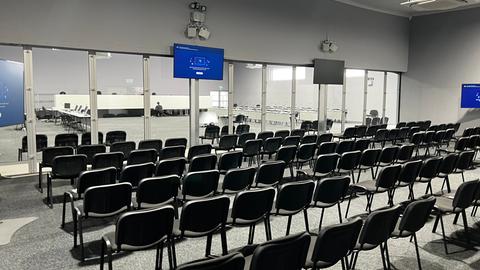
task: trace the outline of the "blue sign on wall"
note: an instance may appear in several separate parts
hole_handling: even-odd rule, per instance
[[[461,108],[480,108],[480,84],[463,84],[462,87]]]
[[[0,127],[20,124],[24,124],[24,90],[23,67],[22,63],[5,60],[0,60]]]
[[[177,78],[203,79],[216,80],[223,80],[223,72],[224,50],[222,49],[198,46],[181,44],[174,44],[174,77]]]

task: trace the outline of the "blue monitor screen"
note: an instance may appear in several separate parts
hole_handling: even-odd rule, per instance
[[[480,108],[480,84],[463,84],[462,87],[461,108]]]
[[[174,44],[174,77],[177,78],[202,79],[215,80],[223,80],[223,72],[224,50],[222,49],[180,44]]]
[[[15,62],[5,60],[0,60],[0,126],[9,126],[24,123],[24,98],[23,63]]]

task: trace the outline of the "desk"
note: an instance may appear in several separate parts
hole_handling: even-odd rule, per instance
[[[88,114],[54,107],[52,110],[54,112],[55,116],[55,124],[57,121],[58,117],[60,117],[61,123],[62,125],[83,131],[87,131],[90,125],[90,115]]]

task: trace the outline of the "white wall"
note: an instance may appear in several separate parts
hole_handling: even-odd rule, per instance
[[[282,0],[206,0],[201,2],[208,5],[207,24],[212,32],[210,41],[194,41],[184,38],[184,30],[189,13],[187,6],[190,0],[109,0],[2,0],[2,7],[0,11],[0,43],[13,43],[119,51],[170,54],[170,47],[173,42],[195,43],[225,48],[226,57],[230,59],[297,64],[311,63],[313,58],[335,58],[345,60],[348,67],[403,71],[407,70],[408,42],[408,19],[367,10],[347,5],[330,0],[304,0],[300,1]],[[324,54],[319,51],[319,45],[328,32],[330,38],[338,43],[340,50],[334,55]]]

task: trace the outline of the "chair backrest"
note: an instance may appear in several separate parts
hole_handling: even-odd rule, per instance
[[[380,156],[381,150],[381,149],[376,148],[378,149],[367,149],[362,152],[359,163],[360,165],[365,166],[371,167],[377,164],[379,156]]]
[[[57,134],[55,137],[55,146],[66,146],[77,147],[78,145],[78,135],[74,133],[64,133],[62,134]]]
[[[345,139],[350,139],[354,137],[355,135],[356,127],[348,127],[344,130],[342,138],[343,137]]]
[[[230,201],[227,196],[217,196],[217,197],[198,200],[188,202],[183,206],[180,219],[179,228],[182,235],[187,231],[193,232],[198,234],[207,235],[213,233],[226,223],[226,221],[228,214]]]
[[[146,178],[142,179],[138,184],[136,195],[136,200],[139,208],[147,206],[152,205],[154,206],[168,202],[173,202],[173,199],[177,197],[180,184],[180,177],[177,175],[170,175],[166,176]]]
[[[256,173],[256,169],[252,167],[248,168],[237,168],[231,169],[227,171],[223,180],[222,187],[223,192],[238,192],[244,190],[250,186],[253,182]]]
[[[277,161],[281,160],[285,162],[286,164],[290,164],[294,159],[297,151],[297,147],[292,145],[287,145],[289,146],[284,146],[280,147],[276,155],[276,159]]]
[[[79,176],[81,172],[86,171],[87,167],[87,157],[84,155],[65,155],[61,156],[58,156],[53,159],[51,176],[54,178],[71,179],[75,178]]]
[[[226,150],[234,149],[237,143],[238,137],[238,135],[232,134],[228,135],[224,135],[220,137],[219,144],[219,149]]]
[[[165,207],[141,210],[124,213],[119,217],[116,224],[115,237],[116,245],[118,250],[122,250],[123,245],[128,246],[128,250],[137,249],[144,249],[156,245],[172,234],[174,219],[174,210],[172,206],[163,206]]]
[[[122,169],[123,167],[124,154],[121,152],[112,152],[108,153],[100,153],[96,154],[93,158],[92,165],[92,169],[98,169],[102,168],[115,167],[118,171]]]
[[[393,163],[396,160],[399,149],[399,147],[397,146],[391,146],[387,147],[384,147],[381,152],[379,158],[379,162],[389,164],[389,163]]]
[[[468,207],[471,206],[472,203],[476,194],[476,191],[479,187],[478,182],[479,184],[479,180],[474,180],[472,181],[467,181],[462,183],[458,188],[453,199],[452,204],[452,205],[456,211],[457,208],[464,209]]]
[[[196,156],[191,160],[189,168],[189,172],[202,171],[210,170],[214,170],[216,167],[217,160],[217,156],[213,154],[202,154],[204,155],[200,155]]]
[[[325,174],[332,173],[337,168],[337,164],[340,157],[339,155],[335,153],[330,153],[332,154],[327,154],[319,155],[316,160],[314,168],[314,175],[318,174],[316,173]]]
[[[370,142],[371,142],[370,139],[359,139],[355,141],[354,146],[352,150],[357,151],[355,150],[362,151],[363,151],[369,148]]]
[[[264,132],[259,132],[257,135],[257,139],[259,139],[263,141],[264,141],[268,138],[274,137],[274,132],[272,131],[262,131]]]
[[[91,143],[91,132],[86,132],[81,135],[81,145],[90,145]],[[98,144],[103,144],[103,134],[102,132],[98,132]]]
[[[468,151],[464,151],[459,154],[458,160],[456,166],[457,169],[463,170],[468,169],[471,165],[475,156],[475,151],[470,150]]]
[[[474,128],[472,127],[468,127],[470,128],[467,128],[463,131],[462,136],[463,137],[469,137],[474,132]]]
[[[386,139],[389,131],[385,129],[377,129],[375,133],[374,140],[377,141],[382,141]]]
[[[299,142],[300,144],[301,137],[297,135],[289,135],[291,136],[287,136],[282,143],[282,146],[298,146]]]
[[[301,124],[301,125],[300,129],[305,130],[310,130],[312,127],[312,121],[306,120],[307,121],[303,121]]]
[[[180,157],[184,158],[185,154],[185,146],[178,145],[180,146],[167,146],[161,149],[160,153],[159,154],[159,160],[174,158],[176,158]]]
[[[118,131],[110,131],[106,133],[106,136],[105,141],[107,145],[110,145],[116,142],[122,142],[126,141],[126,137],[127,135],[125,131],[120,131],[116,130]]]
[[[144,140],[140,141],[138,145],[138,149],[155,149],[157,152],[158,153],[160,152],[163,146],[163,144],[162,140],[158,139],[150,139],[148,140]]]
[[[419,144],[423,142],[424,138],[426,133],[424,132],[415,132],[417,133],[413,133],[410,137],[410,143],[411,143],[418,146]],[[413,131],[413,128],[412,129]]]
[[[368,127],[364,125],[360,125],[355,128],[355,132],[354,137],[359,138],[361,138],[365,136],[367,128]]]
[[[42,134],[37,134],[36,137],[36,151],[39,152],[48,147],[48,138],[46,135]],[[27,152],[28,150],[28,145],[27,136],[23,136],[22,140],[22,144],[21,151],[23,152]]]
[[[280,137],[270,137],[272,138],[268,138],[264,141],[263,148],[263,152],[268,153],[275,153],[281,146],[283,139]]]
[[[188,197],[198,198],[202,198],[207,197],[213,195],[216,191],[218,186],[219,178],[219,172],[216,170],[206,170],[208,171],[191,172],[186,175],[183,180],[183,184],[182,193],[184,201]]]
[[[301,129],[293,129],[292,131],[291,129],[290,136],[297,136],[301,138],[305,135],[305,131],[307,130]]]
[[[247,132],[245,133],[240,133],[238,139],[236,146],[239,147],[243,147],[245,145],[246,141],[250,140],[254,140],[255,138],[255,133],[251,133]],[[238,129],[237,130],[238,132]]]
[[[282,140],[286,138],[286,137],[290,135],[290,131],[288,130],[279,130],[275,132],[274,137],[281,137],[282,139]]]
[[[183,175],[185,169],[186,163],[186,159],[182,157],[179,157],[175,158],[171,158],[162,160],[157,164],[155,172],[155,176],[159,176],[176,175],[180,177]]]
[[[458,139],[458,140],[455,144],[454,149],[457,151],[464,151],[468,145],[469,139],[468,137],[462,137]]]
[[[177,270],[243,270],[245,263],[245,259],[242,254],[238,252],[235,252],[230,254],[216,258],[203,260],[185,264],[178,267]]]
[[[309,134],[304,136],[301,138],[300,144],[307,144],[312,143],[316,144],[317,140],[317,135],[313,134]]]
[[[455,170],[459,156],[457,153],[451,153],[443,157],[443,159],[438,169],[439,173],[448,174],[450,174]]]
[[[117,170],[113,167],[108,167],[110,168],[97,169],[86,171],[81,172],[78,178],[77,185],[77,193],[80,197],[89,187],[116,183],[117,174]]]
[[[244,133],[248,133],[250,130],[250,125],[246,124],[242,124],[238,125],[238,126],[236,130],[236,134],[239,135],[243,134]]]
[[[316,143],[308,143],[306,144],[301,144],[298,149],[296,154],[297,158],[298,159],[309,160],[313,158],[315,154],[316,147]]]
[[[398,205],[391,208],[378,210],[374,211],[370,213],[365,221],[358,239],[358,243],[361,245],[368,244],[376,246],[388,240],[395,227],[399,217],[402,208]]]
[[[220,127],[215,125],[208,125],[205,127],[204,138],[207,139],[211,139],[218,138],[220,133]],[[228,129],[228,126],[227,127]]]
[[[77,154],[84,154],[87,158],[87,162],[88,164],[92,164],[94,156],[99,153],[105,153],[106,151],[106,146],[102,144],[98,144],[96,145],[79,145],[77,149]]]
[[[406,122],[399,122],[396,124],[396,128],[401,128],[406,126]]]
[[[127,159],[127,165],[133,165],[137,164],[148,163],[150,162],[155,163],[157,159],[158,154],[156,150],[154,149],[142,149],[138,150],[132,150],[129,155]]]
[[[398,178],[399,181],[405,183],[414,183],[414,182],[419,174],[420,170],[422,166],[422,161],[420,160],[415,160],[413,161],[409,161],[405,163],[402,165],[402,169]]]
[[[324,142],[320,144],[317,151],[317,155],[328,154],[332,153],[336,153],[337,143],[335,142]]]
[[[219,159],[218,162],[218,170],[222,173],[234,168],[238,168],[240,167],[242,163],[242,159],[243,155],[242,152],[238,151],[232,151],[230,152],[226,152],[221,154]]]
[[[286,165],[285,161],[279,160],[281,161],[272,161],[266,162],[260,165],[257,170],[254,181],[255,185],[273,186],[279,183],[283,178],[284,172]]]
[[[60,147],[49,147],[45,148],[42,152],[42,163],[41,163],[43,167],[51,167],[53,164],[53,159],[58,156],[69,155],[73,155],[74,151],[73,147],[69,146],[64,146]]]
[[[333,177],[321,179],[318,183],[315,189],[313,196],[313,204],[316,205],[319,203],[326,204],[334,204],[340,201],[347,193],[349,187],[350,181],[350,177],[346,176],[340,176],[338,177]]]
[[[239,192],[235,197],[232,208],[231,213],[231,217],[234,224],[238,219],[245,222],[246,221],[254,222],[259,220],[263,218],[269,214],[272,208],[275,195],[275,189],[271,187],[266,187],[268,188],[248,190]]]
[[[352,151],[348,152],[344,152],[341,156],[339,161],[337,165],[338,169],[348,170],[352,170],[356,168],[359,164],[362,153],[361,151]]]
[[[125,166],[121,172],[119,180],[121,182],[128,182],[134,187],[138,186],[138,184],[142,179],[152,177],[153,173],[154,173],[155,167],[154,163],[150,162],[150,163],[137,164],[133,165],[129,165]]]
[[[397,157],[397,161],[402,161],[402,162],[410,160],[412,158],[415,146],[416,145],[410,144],[405,144],[401,146],[400,147],[398,150]]]
[[[341,154],[342,154],[345,152],[352,151],[352,150],[354,146],[355,141],[351,140],[344,140],[339,142],[336,149],[336,153]]]
[[[115,142],[111,144],[110,148],[110,152],[122,152],[124,155],[124,159],[128,159],[128,157],[131,151],[135,150],[136,146],[135,142],[133,141],[127,141],[129,142],[123,141],[125,142]]]
[[[262,243],[256,248],[253,254],[250,266],[250,270],[278,269],[299,270],[303,268],[310,243],[310,235],[305,232],[297,235],[292,235]]]
[[[320,231],[314,246],[311,258],[314,266],[319,261],[332,265],[337,263],[340,260],[351,253],[357,241],[363,223],[361,219],[357,218],[347,222],[330,226],[327,227]]]
[[[399,224],[398,228],[400,232],[406,231],[412,233],[419,231],[424,226],[428,219],[432,211],[436,201],[435,197],[432,196],[427,198],[411,202],[408,205],[405,209],[402,217]]]
[[[370,127],[369,125],[366,131],[365,136],[370,137],[376,136],[375,135],[378,129],[378,125],[372,126],[374,125],[370,125]]]
[[[199,145],[195,145],[190,147],[188,153],[187,159],[190,163],[191,159],[197,156],[206,154],[210,154],[212,150],[212,145],[210,144],[203,144]]]
[[[187,139],[185,138],[170,138],[165,141],[165,147],[172,146],[182,146],[186,147],[187,145]]]
[[[309,205],[312,199],[313,192],[315,185],[314,181],[309,180],[304,181],[291,182],[281,185],[278,191],[277,196],[275,203],[277,213],[282,210],[294,213],[298,212],[302,210]]]
[[[228,125],[224,125],[221,129],[220,133],[220,137],[221,136],[229,134],[229,129]],[[235,126],[233,126],[233,133],[235,133]]]
[[[84,201],[83,205],[84,211],[86,217],[92,216],[93,217],[104,217],[116,215],[131,208],[132,187],[130,183],[116,183],[118,184],[104,185],[91,187],[86,190],[84,196]]]
[[[318,135],[316,144],[319,145],[322,143],[327,142],[331,142],[333,138],[333,134],[331,133],[325,133]]]
[[[420,178],[424,178],[429,179],[435,178],[438,174],[438,170],[440,165],[442,161],[442,158],[438,157],[435,157],[425,160],[420,170],[419,175]]]
[[[397,164],[398,165],[390,165],[381,169],[376,179],[376,186],[382,188],[391,189],[389,188],[394,188],[396,181],[397,181],[400,174],[402,168],[401,165]]]

